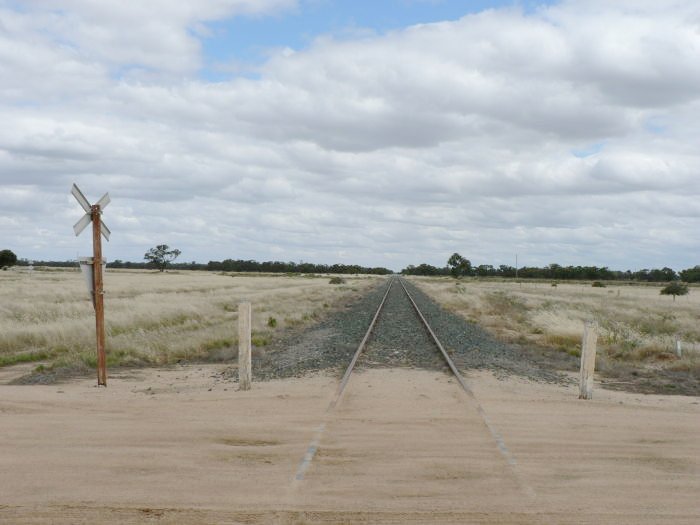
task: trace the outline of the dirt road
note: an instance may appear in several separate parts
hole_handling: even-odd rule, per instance
[[[325,375],[258,383],[248,392],[238,392],[235,384],[220,381],[217,366],[188,366],[165,370],[145,370],[110,378],[109,389],[97,389],[92,379],[51,386],[0,386],[0,522],[13,523],[530,523],[699,523],[700,515],[700,408],[698,397],[651,396],[596,390],[593,402],[578,401],[574,387],[534,383],[524,379],[495,380],[488,371],[467,376],[477,400],[469,399],[446,374],[433,371],[401,369],[365,370],[352,378],[341,406],[326,419],[323,414],[338,381]],[[318,426],[326,420],[318,451],[302,481],[293,478]],[[509,463],[476,410],[478,400],[516,464]]]

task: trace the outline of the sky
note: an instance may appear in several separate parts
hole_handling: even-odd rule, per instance
[[[454,251],[478,264],[518,265],[597,265],[623,270],[668,266],[679,270],[700,264],[700,3],[694,0],[443,1],[439,0],[201,0],[196,2],[92,0],[0,1],[0,247],[29,260],[67,260],[92,253],[89,230],[76,238],[72,228],[83,212],[69,192],[75,182],[92,203],[108,191],[112,201],[102,215],[113,235],[103,248],[106,259],[140,261],[148,248],[162,243],[181,250],[180,261],[240,259],[351,263],[399,269],[424,262],[442,267]]]

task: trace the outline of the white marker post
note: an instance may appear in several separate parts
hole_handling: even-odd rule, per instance
[[[238,314],[238,327],[239,349],[238,361],[239,385],[239,390],[250,390],[252,381],[251,366],[251,327],[252,323],[251,306],[251,302],[239,303]]]
[[[592,399],[593,380],[595,364],[597,337],[597,325],[592,321],[586,321],[584,324],[584,329],[582,341],[580,372],[580,392],[579,399]]]
[[[86,213],[74,226],[74,230],[76,237],[92,222],[93,229],[92,286],[93,302],[96,320],[97,366],[98,385],[107,386],[105,343],[104,310],[103,269],[103,264],[101,238],[103,235],[108,242],[111,232],[101,219],[102,210],[109,204],[110,200],[108,192],[96,204],[91,205],[77,186],[74,183],[71,192]]]

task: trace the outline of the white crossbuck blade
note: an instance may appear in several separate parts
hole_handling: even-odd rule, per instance
[[[73,227],[76,237],[92,222],[91,205],[76,184],[73,184],[71,192],[86,213]],[[102,211],[111,201],[108,193],[105,193],[96,204],[99,205]],[[109,241],[109,239],[111,232],[104,222],[100,221],[102,235]]]
[[[91,214],[85,214],[73,227],[76,237],[92,222]],[[110,237],[111,232],[104,222],[100,220],[101,228],[101,233],[108,242]]]
[[[100,220],[101,228],[101,232],[104,237],[108,241],[111,234],[111,232],[104,222]]]
[[[81,205],[85,212],[89,213],[91,211],[91,207],[89,201],[85,197],[75,183],[73,186],[71,192],[78,202]]]
[[[108,193],[105,193],[98,201],[96,204],[100,206],[101,210],[104,210],[111,201],[111,200]]]
[[[91,214],[87,213],[73,226],[76,237],[91,223]]]

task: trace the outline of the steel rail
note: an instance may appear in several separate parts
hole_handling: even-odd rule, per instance
[[[423,323],[424,326],[429,333],[433,341],[440,351],[448,366],[464,390],[472,397],[474,397],[474,395],[454,363],[425,318],[407,289],[403,281],[400,278],[399,281],[403,289],[411,303],[415,311]]]
[[[535,497],[534,491],[523,480],[517,469],[517,462],[506,446],[502,437],[495,429],[478,400],[424,316],[401,278],[391,278],[385,293],[363,338],[353,356],[342,378],[333,398],[326,409],[324,421],[317,428],[313,438],[298,468],[294,480],[295,484],[303,479],[319,447],[322,436],[326,428],[330,415],[339,404],[354,368],[372,332],[394,282],[398,280],[401,285],[413,308],[439,350],[448,366],[465,393],[475,402],[477,411],[496,444],[501,454],[508,463],[515,478],[519,485],[528,496]]]
[[[347,385],[351,374],[369,338],[396,278],[391,278],[386,291],[362,340],[358,346],[344,374],[332,400],[330,402],[325,412],[326,420],[317,428],[313,438],[297,470],[295,477],[295,481],[302,481],[315,455],[326,427],[328,415],[333,411],[340,401]]]
[[[351,374],[360,355],[364,349],[366,343],[369,338],[387,298],[396,278],[391,278],[387,289],[378,307],[367,331],[366,332],[345,372],[336,392],[336,395],[329,405],[326,411],[328,412],[332,411],[340,400],[342,396]]]
[[[430,335],[433,341],[440,351],[445,361],[455,377],[464,391],[476,404],[477,411],[481,417],[483,422],[491,434],[500,452],[511,468],[512,472],[518,483],[528,496],[533,497],[535,496],[534,492],[530,486],[526,484],[517,469],[517,462],[505,444],[504,440],[500,434],[491,423],[486,413],[462,375],[432,329],[420,310],[415,301],[404,284],[403,280],[399,278],[399,282],[410,301],[415,311]]]

